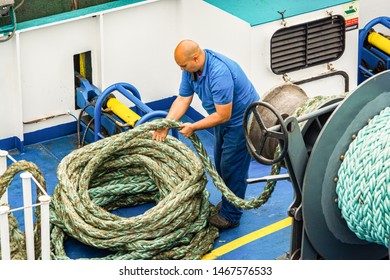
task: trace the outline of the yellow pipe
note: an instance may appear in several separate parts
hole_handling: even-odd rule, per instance
[[[80,75],[84,77],[85,79],[86,75],[85,59],[85,53],[80,53],[79,56],[80,71]]]
[[[390,55],[390,40],[376,32],[372,32],[368,35],[368,39],[367,37],[369,43],[374,46],[386,53]]]
[[[107,102],[107,108],[114,112],[118,117],[131,126],[134,127],[136,123],[141,117],[137,114],[127,107],[125,105],[115,98],[110,98]]]

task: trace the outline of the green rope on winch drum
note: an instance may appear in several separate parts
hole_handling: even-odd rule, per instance
[[[368,124],[359,131],[356,137],[351,143],[345,155],[342,163],[338,172],[338,180],[336,190],[338,197],[338,206],[341,210],[342,215],[350,229],[361,239],[388,247],[390,228],[390,128],[390,107],[387,107],[372,119],[370,120]]]

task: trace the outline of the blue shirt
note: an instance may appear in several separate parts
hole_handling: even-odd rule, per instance
[[[206,57],[204,67],[201,76],[196,73],[191,73],[186,71],[182,71],[182,79],[179,91],[180,96],[187,97],[192,96],[195,92],[199,97],[202,102],[203,108],[210,114],[216,112],[215,104],[220,105],[224,105],[232,102],[232,110],[231,119],[224,125],[231,126],[235,126],[242,125],[242,121],[243,115],[246,109],[250,104],[259,100],[260,98],[254,87],[238,64],[232,60],[218,53],[205,49],[205,53]],[[197,75],[196,79],[192,78],[191,75]]]

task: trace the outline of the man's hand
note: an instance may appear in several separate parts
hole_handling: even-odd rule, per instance
[[[194,127],[193,123],[184,123],[180,125],[181,129],[180,131],[179,129],[179,131],[183,136],[188,138],[188,137],[192,136],[195,130]]]
[[[160,142],[164,142],[168,134],[169,130],[169,128],[158,128],[154,133],[152,139]]]

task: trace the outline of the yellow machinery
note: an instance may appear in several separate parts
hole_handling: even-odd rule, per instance
[[[390,17],[378,17],[369,22],[359,33],[358,65],[358,82],[359,84],[368,78],[372,76],[385,70],[390,69],[390,41],[388,37],[375,31],[374,27],[382,25],[382,27],[390,28]]]

